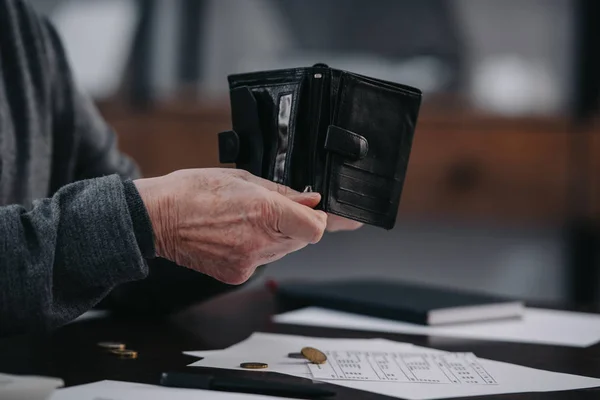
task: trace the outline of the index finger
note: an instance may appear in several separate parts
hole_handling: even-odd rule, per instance
[[[261,186],[267,189],[278,193],[286,197],[296,196],[301,193],[287,186],[256,176],[250,173],[246,173],[248,174],[243,174],[242,178],[247,181]]]

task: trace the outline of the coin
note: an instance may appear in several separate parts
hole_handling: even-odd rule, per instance
[[[264,369],[268,368],[268,364],[260,362],[245,362],[240,364],[240,367],[246,369]]]
[[[111,353],[116,355],[122,358],[136,359],[138,356],[138,352],[133,350],[128,350],[122,349],[124,350],[110,350]]]
[[[298,359],[305,359],[304,355],[302,353],[298,352],[292,352],[294,353],[290,353],[286,356],[289,358]]]
[[[114,342],[101,342],[97,343],[98,346],[108,350],[125,350],[126,346],[124,343]]]
[[[301,354],[312,363],[315,364],[324,364],[327,360],[327,356],[322,352],[321,351],[311,347],[305,347],[301,349]]]

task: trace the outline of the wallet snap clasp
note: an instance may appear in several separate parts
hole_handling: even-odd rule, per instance
[[[240,143],[239,137],[235,131],[226,131],[218,134],[218,139],[219,159],[220,163],[235,163],[238,159],[240,148]]]
[[[230,90],[232,121],[232,130],[219,133],[218,137],[219,153],[219,161],[222,163],[235,163],[237,168],[246,170],[257,176],[261,176],[262,172],[262,163],[264,148],[262,133],[260,126],[256,99],[248,87],[244,86]]]
[[[351,159],[355,160],[359,160],[366,157],[369,148],[367,139],[361,135],[334,125],[329,125],[325,141],[325,149],[329,151],[334,152]]]

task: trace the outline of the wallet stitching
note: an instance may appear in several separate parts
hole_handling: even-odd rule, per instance
[[[313,140],[314,140],[314,144],[309,146],[309,151],[313,153],[313,158],[312,173],[309,177],[309,184],[314,186],[312,187],[316,190],[316,175],[316,165],[317,153],[319,145],[319,141],[321,122],[323,115],[322,108],[324,95],[325,91],[323,87],[325,82],[321,82],[321,87],[318,106],[318,119],[314,122],[316,129],[314,129],[315,132]],[[311,91],[309,99],[312,99],[312,91],[313,89],[311,84]],[[327,69],[324,69],[324,74],[326,74]],[[313,131],[312,127],[310,133]],[[310,144],[310,137],[309,142]]]
[[[274,77],[253,77],[243,78],[231,83],[232,88],[236,88],[242,86],[251,86],[253,87],[270,85],[268,86],[297,84],[302,81],[303,75],[291,74],[289,75],[285,75]],[[272,84],[271,82],[279,82],[284,79],[288,79],[287,81],[276,84]],[[291,78],[295,78],[291,81],[289,79]]]
[[[261,81],[264,82],[274,81],[282,79],[297,78],[301,80],[306,73],[311,71],[315,68],[299,67],[301,68],[294,68],[236,74],[230,75],[230,85],[237,86],[244,83]],[[422,93],[416,88],[394,82],[373,78],[343,70],[332,68],[327,68],[332,71],[337,71],[351,79],[365,83],[373,86],[380,87],[399,92],[411,97],[418,98],[422,98]]]
[[[380,81],[378,86],[372,79],[356,74],[348,73],[349,79],[368,85],[372,87],[379,88],[390,91],[399,92],[408,96],[416,98],[421,98],[423,94],[413,92],[401,87],[396,86],[393,82]]]
[[[287,77],[291,75],[296,75],[300,73],[304,73],[310,68],[304,67],[300,67],[296,68],[286,68],[274,70],[266,71],[261,71],[244,73],[236,74],[231,75],[231,78],[237,80],[242,80],[247,78],[256,77],[266,76],[270,77],[274,76],[279,77]]]
[[[300,85],[301,82],[286,82],[282,83],[272,84],[266,85],[262,83],[258,83],[249,85],[244,85],[250,89],[263,88],[265,89],[278,87],[282,86],[285,86]]]
[[[339,118],[340,110],[342,110],[344,105],[346,104],[347,90],[343,90],[341,93],[340,101],[336,110],[335,115],[334,122],[336,126],[339,126]],[[333,189],[330,181],[329,187],[327,203],[328,209],[332,208]],[[334,166],[332,161],[328,173],[331,181],[331,174],[332,176]],[[339,87],[343,87],[342,84],[342,80],[345,78],[343,74],[340,79]],[[334,154],[330,154],[333,162],[334,157],[338,157]]]

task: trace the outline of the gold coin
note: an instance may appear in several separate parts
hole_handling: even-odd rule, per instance
[[[139,356],[137,351],[122,349],[124,350],[110,350],[111,353],[123,358],[135,359]]]
[[[268,364],[260,362],[245,362],[240,364],[240,367],[246,369],[264,369],[268,368]]]
[[[125,350],[126,346],[124,343],[114,342],[101,342],[97,343],[98,346],[108,350]]]
[[[324,364],[327,360],[327,356],[322,352],[321,351],[311,347],[305,347],[301,350],[301,354],[312,363],[315,364]]]

